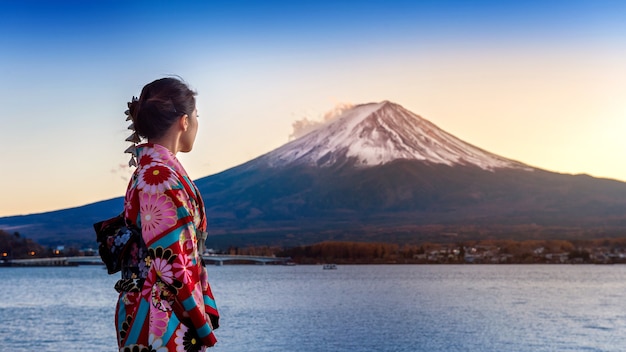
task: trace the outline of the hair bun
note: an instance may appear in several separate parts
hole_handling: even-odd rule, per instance
[[[195,109],[195,97],[196,93],[187,86],[181,79],[170,77],[166,77],[154,81],[144,86],[138,99],[134,95],[131,101],[127,105],[128,109],[126,110],[127,120],[132,122],[128,128],[135,132],[125,140],[132,143],[138,143],[142,139],[150,140],[159,138],[166,134],[168,129],[184,114],[191,114]],[[134,157],[136,153],[132,147],[126,150],[133,155],[128,165],[136,165],[136,161]]]

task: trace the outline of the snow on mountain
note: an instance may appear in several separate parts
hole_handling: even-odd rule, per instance
[[[486,170],[493,170],[499,168],[511,168],[533,170],[529,166],[488,152],[465,142],[442,130],[427,120],[405,109],[400,105],[386,101],[381,102],[358,105],[346,111],[335,119],[307,134],[280,147],[256,160],[272,167],[278,167],[294,164],[305,164],[326,167],[350,161],[359,167],[368,167],[385,164],[398,159],[406,159],[446,165],[474,165]]]

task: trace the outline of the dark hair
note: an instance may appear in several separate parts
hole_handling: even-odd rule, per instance
[[[137,134],[144,138],[158,138],[164,135],[167,131],[178,118],[185,114],[191,115],[195,107],[195,98],[196,92],[190,89],[186,83],[179,79],[170,77],[158,79],[144,86],[138,100],[129,103],[129,112],[132,117],[134,128]]]

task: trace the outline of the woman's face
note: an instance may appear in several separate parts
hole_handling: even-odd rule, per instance
[[[189,115],[187,115],[188,123],[187,130],[183,132],[181,137],[180,150],[182,152],[189,152],[192,150],[198,130],[198,126],[197,109],[193,109],[195,110]]]

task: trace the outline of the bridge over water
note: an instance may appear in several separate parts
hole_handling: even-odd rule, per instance
[[[286,263],[291,261],[291,257],[280,257],[258,256],[236,255],[203,255],[203,259],[207,262],[211,261],[218,265],[222,265],[226,261],[239,261],[254,262],[259,263],[264,265],[268,263]]]
[[[89,265],[103,265],[103,264],[99,256],[78,256],[74,257],[62,257],[40,258],[15,259],[4,262],[0,262],[0,266],[4,265],[17,266],[66,266]],[[227,261],[250,262],[260,263],[264,265],[270,263],[288,263],[292,258],[280,257],[258,256],[236,255],[203,255],[203,258],[207,264],[210,262],[220,265]]]

